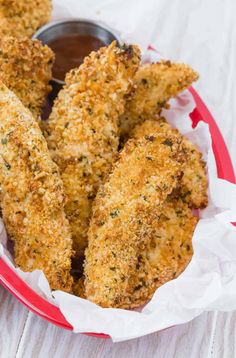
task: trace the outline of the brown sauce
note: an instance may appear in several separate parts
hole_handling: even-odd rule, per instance
[[[91,51],[97,51],[101,47],[106,45],[99,39],[93,36],[87,35],[77,35],[67,35],[51,41],[47,45],[54,51],[55,55],[55,62],[53,68],[53,77],[60,80],[64,81],[65,75],[68,71],[79,66],[83,61],[84,57],[90,54]]]

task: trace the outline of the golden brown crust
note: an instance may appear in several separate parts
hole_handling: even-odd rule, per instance
[[[160,61],[162,62],[151,64],[146,64],[140,67],[135,76],[135,83],[136,89],[133,94],[127,101],[124,115],[120,116],[120,131],[121,137],[125,137],[129,135],[129,133],[137,124],[142,123],[146,119],[150,119],[157,114],[160,114],[161,110],[167,107],[170,98],[174,97],[185,89],[189,87],[192,83],[198,79],[198,75],[189,65],[172,63],[169,61]]]
[[[158,221],[153,223],[152,231],[152,235],[149,241],[145,241],[144,245],[140,248],[135,271],[130,277],[126,291],[126,295],[122,304],[122,308],[133,308],[144,304],[151,299],[157,288],[169,281],[177,277],[186,267],[190,261],[193,253],[192,248],[192,236],[198,220],[192,213],[191,209],[180,199],[173,199],[169,197],[163,205],[162,212]]]
[[[1,37],[8,35],[12,36],[17,37],[25,36],[30,37],[35,33],[37,29],[48,22],[51,16],[52,6],[51,0],[0,0],[0,33]]]
[[[99,191],[93,205],[93,212],[88,235],[88,246],[86,250],[85,271],[85,292],[88,299],[104,307],[129,307],[136,306],[141,304],[132,293],[134,289],[130,281],[136,274],[139,254],[143,252],[147,244],[155,235],[162,214],[166,199],[178,184],[187,158],[185,149],[178,135],[174,134],[167,136],[161,133],[139,139],[128,141],[120,155],[119,160],[115,163],[113,171],[108,180]]]
[[[26,38],[17,39],[13,37],[0,37],[0,80],[11,90],[15,93],[26,107],[28,107],[37,120],[41,114],[42,108],[46,98],[51,89],[49,82],[52,77],[52,67],[54,59],[54,55],[51,49],[47,45],[43,46],[40,41]]]
[[[78,69],[72,70],[66,77],[66,84],[56,100],[49,121],[45,135],[54,161],[58,164],[68,200],[66,206],[66,213],[72,229],[74,248],[78,257],[82,254],[87,244],[87,232],[91,211],[91,205],[99,186],[103,181],[110,167],[118,147],[118,117],[124,110],[125,96],[131,89],[133,77],[139,65],[140,57],[139,49],[135,46],[126,46],[119,48],[113,43],[109,47],[105,47],[96,52],[92,52]]]
[[[136,126],[130,134],[130,137],[135,138],[141,138],[147,135],[151,135],[154,133],[161,133],[167,136],[174,134],[178,135],[183,142],[187,151],[188,155],[188,162],[187,160],[183,176],[177,189],[173,192],[172,196],[179,197],[191,207],[196,208],[200,208],[202,209],[206,207],[208,203],[208,198],[207,191],[208,183],[206,173],[206,164],[202,159],[202,155],[198,149],[185,137],[181,135],[177,129],[173,129],[163,117],[159,118],[156,118],[156,120],[147,120],[141,124]]]
[[[46,142],[37,124],[29,110],[25,109],[17,97],[2,84],[0,85],[0,180],[2,191],[2,205],[3,219],[9,235],[14,242],[15,248],[15,262],[23,271],[32,271],[36,269],[42,269],[50,283],[51,288],[70,291],[72,287],[72,279],[70,275],[72,248],[71,232],[64,211],[64,201],[63,184],[60,178],[57,166],[51,159]]]

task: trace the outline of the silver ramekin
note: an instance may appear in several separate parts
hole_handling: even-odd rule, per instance
[[[111,29],[107,26],[100,22],[90,20],[80,19],[72,19],[68,20],[58,21],[52,22],[42,27],[34,34],[32,38],[40,40],[43,44],[47,44],[51,41],[57,39],[66,35],[76,34],[93,36],[97,38],[102,41],[105,45],[109,45],[112,41],[116,40],[119,47],[122,42],[119,35],[115,31]],[[53,94],[52,92],[51,97],[55,97],[55,96],[65,83],[57,78],[52,78]]]

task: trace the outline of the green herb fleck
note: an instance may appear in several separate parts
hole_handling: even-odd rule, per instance
[[[11,165],[5,161],[4,163],[7,169],[10,170],[11,169]]]
[[[141,194],[140,196],[144,201],[148,201],[147,200],[146,196]]]
[[[117,217],[119,214],[119,209],[117,209],[113,210],[111,213],[110,211],[110,216],[113,218]]]
[[[166,139],[162,142],[162,144],[172,147],[173,146],[173,142],[169,139],[168,138]]]
[[[78,160],[80,161],[78,162],[82,162],[86,164],[88,163],[88,158],[86,156],[82,155],[81,155]]]
[[[98,226],[103,226],[105,222],[103,221],[99,221],[98,224]]]

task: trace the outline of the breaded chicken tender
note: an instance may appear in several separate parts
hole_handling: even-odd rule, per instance
[[[149,240],[145,241],[143,246],[138,253],[136,268],[129,280],[127,285],[125,302],[123,308],[133,308],[144,304],[151,299],[157,288],[169,281],[177,277],[186,267],[190,261],[193,253],[192,248],[192,236],[198,220],[193,214],[187,204],[180,199],[173,199],[169,196],[164,204],[158,221],[154,221],[152,228],[152,233]]]
[[[208,198],[207,189],[208,185],[205,166],[207,165],[202,159],[202,155],[196,147],[185,137],[176,129],[172,128],[165,119],[162,117],[157,120],[147,120],[143,123],[136,126],[130,134],[130,138],[141,138],[145,136],[149,136],[157,133],[161,133],[167,137],[173,134],[178,135],[180,139],[184,144],[188,154],[188,160],[185,167],[184,173],[179,186],[175,191],[176,197],[181,197],[184,202],[188,203],[189,206],[193,208],[198,208],[202,209],[206,207],[208,203]]]
[[[124,112],[125,96],[130,92],[134,75],[139,65],[140,59],[140,50],[135,46],[125,46],[118,48],[114,42],[108,47],[101,48],[98,52],[92,52],[89,57],[85,58],[84,63],[77,69],[71,71],[66,77],[66,84],[56,100],[48,123],[46,136],[53,160],[58,164],[68,200],[65,208],[72,230],[74,248],[77,256],[82,255],[87,244],[87,232],[91,211],[91,205],[98,189],[108,172],[119,144],[118,129],[118,118]]]
[[[52,77],[52,67],[54,59],[54,55],[51,49],[47,45],[43,46],[39,40],[32,40],[25,37],[20,39],[12,37],[0,37],[0,80],[11,90],[15,93],[26,107],[30,109],[35,118],[39,118],[41,114],[43,105],[48,94],[51,90],[49,83]]]
[[[52,289],[60,289],[66,291],[71,291],[72,285],[72,278],[70,274],[72,250],[72,242],[69,224],[64,211],[64,204],[65,196],[63,190],[63,184],[60,178],[58,168],[51,158],[44,138],[37,123],[32,116],[29,110],[25,108],[16,96],[1,83],[0,88],[0,178],[2,193],[2,203],[1,203],[3,218],[9,236],[14,241],[15,259],[16,264],[24,271],[43,270],[49,282]]]
[[[119,159],[114,165],[114,170],[105,184],[99,190],[93,205],[93,213],[88,234],[88,246],[86,253],[84,272],[85,272],[85,294],[88,299],[104,307],[114,307],[127,308],[141,304],[132,293],[134,289],[131,282],[136,275],[139,265],[139,258],[155,235],[168,197],[177,186],[182,175],[187,158],[185,149],[180,140],[178,135],[172,135],[166,136],[161,133],[136,140],[129,140],[121,153]],[[144,271],[142,279],[146,280]]]
[[[52,4],[51,0],[0,0],[0,37],[7,35],[18,37],[24,36],[31,37],[36,31],[40,27],[48,22],[50,18],[52,9]]]
[[[140,67],[135,76],[135,85],[136,89],[133,94],[134,95],[128,98],[124,114],[120,118],[120,134],[122,138],[126,138],[131,130],[138,124],[143,122],[146,119],[152,118],[155,115],[159,114],[163,108],[168,108],[168,102],[171,98],[176,96],[191,85],[191,84],[198,79],[198,74],[187,65],[183,64],[172,63],[169,61],[162,61],[158,63],[146,64]]]

